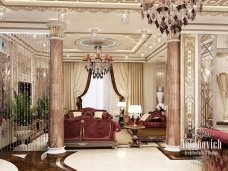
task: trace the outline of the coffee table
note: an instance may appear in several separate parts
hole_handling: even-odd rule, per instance
[[[141,147],[141,142],[138,138],[138,135],[137,134],[139,129],[143,129],[146,127],[142,125],[127,125],[124,127],[131,130],[133,135],[132,138],[132,142],[130,143],[130,147]]]

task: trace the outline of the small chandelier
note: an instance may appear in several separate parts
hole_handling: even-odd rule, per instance
[[[107,54],[104,56],[102,56],[102,46],[100,45],[95,45],[94,47],[95,53],[95,57],[94,57],[89,54],[87,54],[83,57],[83,61],[87,62],[86,63],[85,68],[87,71],[92,71],[93,78],[97,78],[97,79],[101,78],[102,79],[104,75],[108,73],[110,69],[112,61],[112,56],[111,56]]]
[[[188,25],[189,20],[193,21],[195,19],[196,15],[196,8],[198,5],[199,10],[202,11],[202,6],[203,0],[177,0],[179,1],[173,0],[159,0],[159,3],[155,4],[155,0],[142,0],[141,4],[142,12],[142,17],[143,19],[145,15],[146,16],[148,20],[148,24],[155,24],[162,34],[165,32],[168,35],[171,31],[175,34],[181,32],[182,28],[182,26]]]

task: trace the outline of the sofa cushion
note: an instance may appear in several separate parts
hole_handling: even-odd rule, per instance
[[[74,139],[80,140],[81,136],[81,118],[79,117],[74,117],[76,118],[65,119],[64,122],[64,137],[68,139],[69,140],[76,140]]]
[[[115,126],[112,120],[106,120],[95,118],[88,118],[84,120],[84,139],[87,140],[109,140],[114,138],[113,135],[113,134],[115,131],[113,129],[113,125],[115,128]]]
[[[82,116],[82,112],[78,111],[74,111],[73,113],[73,117]]]
[[[98,118],[102,119],[103,112],[101,111],[97,111],[95,112],[94,113],[94,118]]]
[[[140,119],[140,121],[146,121],[147,119],[150,115],[151,114],[144,114]]]

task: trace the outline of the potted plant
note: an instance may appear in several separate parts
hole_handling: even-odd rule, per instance
[[[38,120],[39,119],[47,119],[49,112],[49,99],[46,97],[41,98],[43,99],[38,99],[37,103],[34,107],[34,111],[36,112]]]

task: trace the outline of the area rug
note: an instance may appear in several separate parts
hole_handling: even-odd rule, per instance
[[[200,156],[194,156],[184,155],[183,153],[179,154],[173,154],[169,153],[163,149],[165,148],[163,147],[157,147],[163,154],[171,160],[198,160]]]

